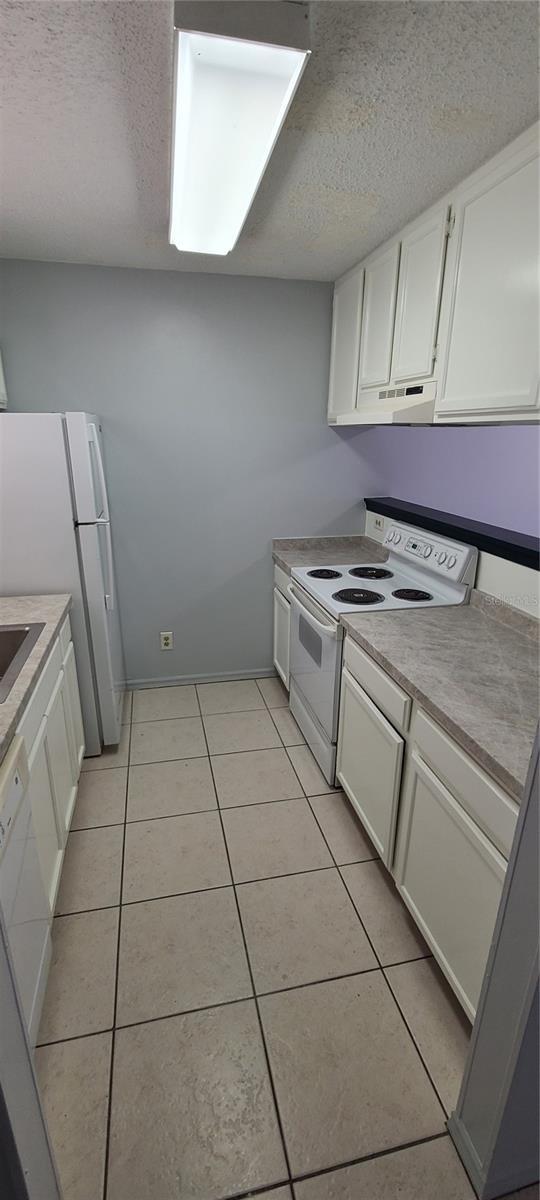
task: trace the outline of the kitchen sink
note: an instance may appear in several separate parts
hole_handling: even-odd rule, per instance
[[[44,623],[0,625],[0,703],[5,701],[31,651],[45,626]]]

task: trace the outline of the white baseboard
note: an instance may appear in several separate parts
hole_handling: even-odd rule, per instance
[[[197,683],[218,682],[278,676],[274,668],[263,667],[254,669],[246,669],[241,671],[206,674],[186,675],[136,679],[128,678],[125,685],[129,689],[142,689],[146,688],[174,686]]]

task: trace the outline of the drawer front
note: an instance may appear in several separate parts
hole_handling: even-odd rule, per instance
[[[286,596],[287,594],[287,589],[290,582],[290,578],[279,566],[275,565],[274,570],[274,584],[277,589]]]
[[[399,891],[470,1018],[474,1017],[492,937],[506,869],[506,862],[415,750],[408,761],[406,781],[400,811],[394,875]]]
[[[62,666],[62,656],[59,639],[57,639],[54,644],[28,705],[23,714],[16,731],[24,737],[27,753],[29,755],[48,705]]]
[[[517,820],[518,805],[501,790],[493,780],[440,729],[423,711],[419,709],[413,720],[411,734],[424,759],[505,858],[509,857]]]
[[[348,669],[380,709],[400,732],[405,732],[408,728],[410,719],[411,699],[351,638],[347,637],[345,641],[344,661]]]
[[[345,668],[342,675],[337,757],[337,777],[386,865],[390,866],[393,854],[404,742]]]
[[[64,659],[72,639],[70,620],[69,614],[65,620],[61,628],[59,636],[62,658]]]

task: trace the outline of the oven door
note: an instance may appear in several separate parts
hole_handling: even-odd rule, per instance
[[[341,658],[342,627],[296,585],[289,584],[288,593],[291,604],[290,655],[290,680],[294,683],[296,691],[319,723],[330,742],[336,742],[337,731]]]

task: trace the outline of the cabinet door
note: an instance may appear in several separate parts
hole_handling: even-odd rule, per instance
[[[337,776],[383,860],[388,866],[392,861],[404,742],[345,668],[342,673],[341,696],[337,754]]]
[[[406,785],[401,805],[394,875],[400,892],[468,1015],[474,1017],[500,899],[507,862],[421,758],[415,749],[408,764]]]
[[[447,231],[448,206],[444,205],[416,224],[402,239],[392,366],[392,381],[400,381],[432,377],[436,353],[436,342]]]
[[[68,729],[72,762],[72,777],[75,785],[78,781],[85,747],[80,698],[73,645],[70,641],[65,657],[63,665],[65,677],[65,686],[64,697],[67,707]]]
[[[328,409],[328,417],[350,413],[355,410],[358,376],[358,368],[364,272],[362,267],[358,267],[336,282],[334,286],[331,354]]]
[[[63,670],[59,677],[46,711],[45,747],[48,767],[54,797],[57,822],[62,844],[66,841],[76,794],[76,785],[73,779],[72,759],[70,750],[69,721],[65,676]]]
[[[538,152],[533,148],[525,162],[523,153],[509,158],[481,176],[455,198],[456,225],[449,244],[447,279],[450,294],[444,297],[444,307],[448,306],[445,366],[436,416],[492,420],[532,419],[538,412]]]
[[[289,689],[289,655],[290,633],[290,605],[278,589],[274,587],[274,664],[287,690]]]
[[[30,797],[28,793],[21,802],[11,833],[9,852],[4,858],[0,878],[0,891],[4,916],[20,998],[31,1043],[35,1043],[51,950],[49,929],[51,922],[50,903],[45,890],[33,823]]]
[[[400,246],[397,242],[380,254],[376,255],[365,265],[364,294],[360,343],[359,390],[375,387],[389,383],[390,377]]]
[[[29,758],[29,795],[37,850],[43,881],[51,912],[54,912],[56,897],[62,862],[62,849],[63,843],[58,830],[53,793],[45,748],[46,722],[44,717]]]

